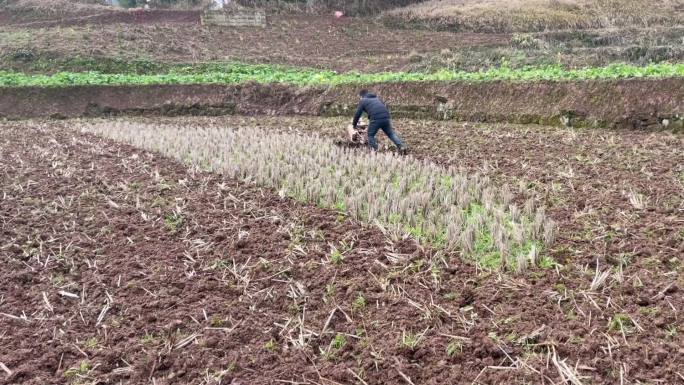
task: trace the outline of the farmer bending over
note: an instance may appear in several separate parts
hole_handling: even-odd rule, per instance
[[[386,106],[379,100],[375,94],[370,93],[366,90],[362,90],[359,94],[361,98],[352,124],[356,128],[359,120],[363,113],[367,113],[369,121],[368,134],[368,145],[375,151],[379,150],[375,137],[380,128],[397,147],[400,154],[405,155],[408,149],[402,144],[401,140],[394,131],[391,122],[391,116]]]

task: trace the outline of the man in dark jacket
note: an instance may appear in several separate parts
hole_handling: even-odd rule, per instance
[[[375,138],[378,130],[382,130],[397,147],[400,154],[405,155],[407,150],[393,129],[391,122],[391,116],[386,106],[379,100],[375,94],[370,93],[366,90],[361,90],[360,95],[361,99],[354,117],[352,125],[356,128],[359,120],[364,112],[368,115],[369,120],[368,135],[368,143],[371,148],[376,151],[378,150],[378,145]]]

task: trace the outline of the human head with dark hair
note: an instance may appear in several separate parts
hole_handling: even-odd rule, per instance
[[[369,91],[366,89],[362,89],[361,91],[360,89],[359,95],[362,99],[363,98],[368,94],[369,94]]]

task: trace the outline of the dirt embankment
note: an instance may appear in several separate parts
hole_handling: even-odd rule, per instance
[[[657,128],[666,119],[666,126],[673,123],[680,124],[684,110],[684,79],[647,80],[633,79],[613,81],[551,82],[512,83],[508,82],[469,83],[431,83],[423,85],[387,84],[377,86],[373,89],[391,105],[394,116],[461,120],[483,122],[534,123],[556,125],[610,127]],[[356,100],[356,88],[345,88],[340,90],[337,101],[323,110],[333,116],[338,110],[347,111],[351,105],[342,102],[350,103]]]
[[[371,87],[388,103],[395,117],[402,117],[489,122],[535,123],[555,125],[668,129],[681,130],[684,116],[684,79],[645,80],[644,79],[612,81],[508,83],[504,82],[472,83],[402,83],[378,85]],[[226,86],[216,85],[92,86],[61,88],[6,88],[0,95],[0,116],[12,119],[43,117],[65,118],[86,116],[141,115],[224,115],[228,114],[307,115],[335,116],[352,114],[356,103],[358,86],[316,87],[298,87],[283,85],[242,84]]]

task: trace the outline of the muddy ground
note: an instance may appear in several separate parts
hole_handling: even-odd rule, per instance
[[[0,383],[42,384],[46,383],[271,384],[393,383],[440,384],[560,383],[577,372],[582,384],[677,383],[683,379],[682,294],[682,138],[665,134],[557,130],[544,128],[472,126],[398,121],[397,126],[417,156],[488,172],[502,181],[531,183],[562,227],[553,254],[562,265],[514,276],[481,271],[453,255],[446,255],[351,221],[337,213],[279,198],[277,193],[195,170],[153,154],[72,131],[76,121],[2,123],[0,131],[2,264],[0,295],[0,362],[7,368],[0,373]],[[254,125],[331,133],[343,120],[230,118],[215,121],[227,125]],[[346,251],[341,265],[330,263],[331,247]],[[628,187],[641,196],[631,202],[620,192]],[[188,124],[208,121],[183,119]]]

